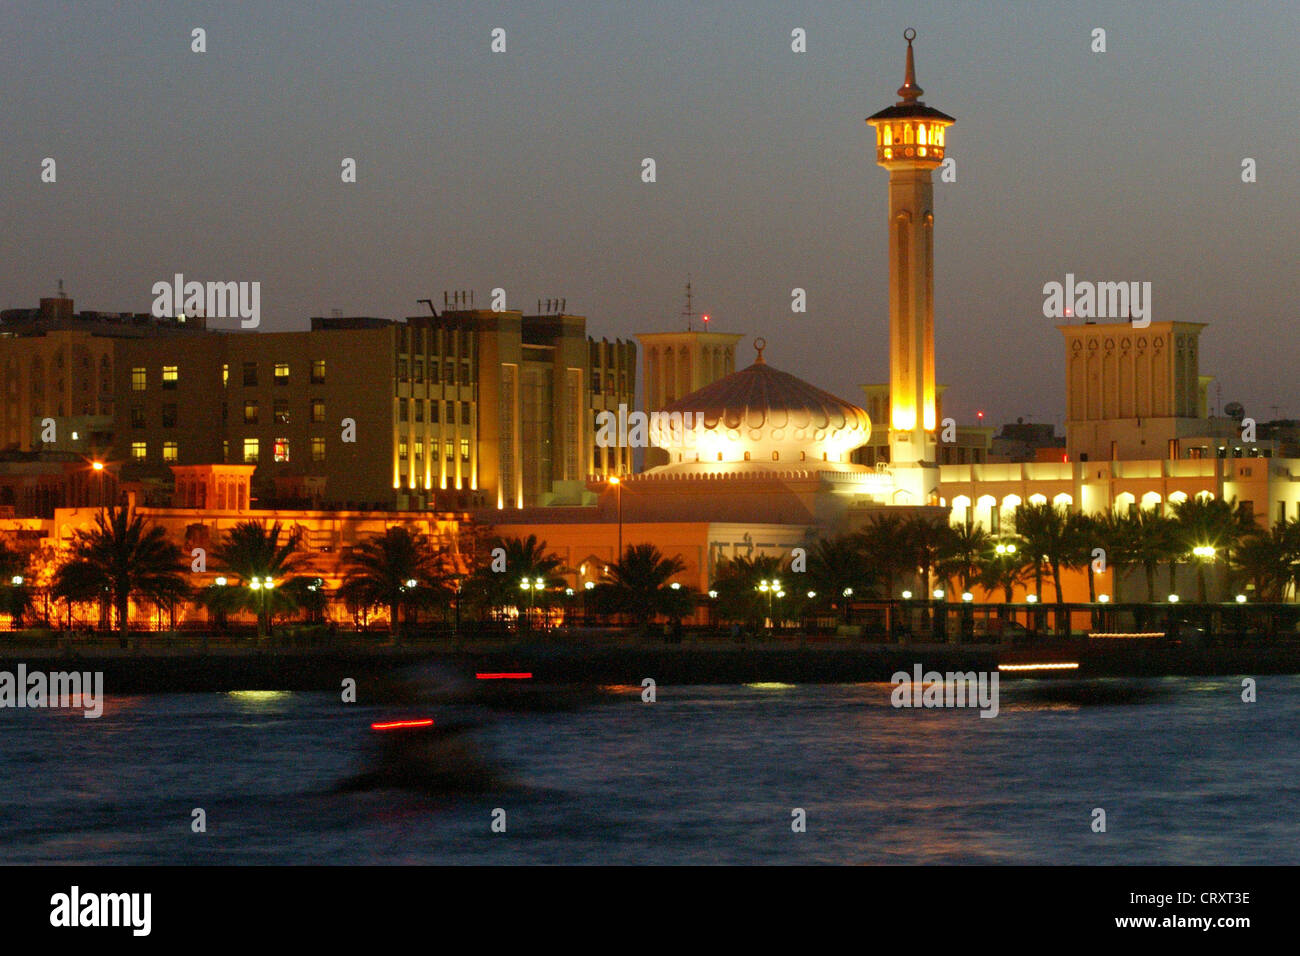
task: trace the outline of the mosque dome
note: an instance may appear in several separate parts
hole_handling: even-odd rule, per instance
[[[650,441],[669,452],[671,461],[708,463],[749,461],[774,463],[848,462],[850,451],[868,442],[872,428],[866,411],[763,361],[761,339],[755,343],[759,353],[754,364],[714,382],[666,406],[650,427]]]

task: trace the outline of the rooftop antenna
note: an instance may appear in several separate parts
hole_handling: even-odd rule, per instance
[[[471,307],[473,307],[474,299],[474,291],[471,289],[469,295]]]
[[[418,299],[416,304],[427,304],[433,317],[437,317],[437,313],[432,300],[430,299]]]
[[[688,327],[688,331],[693,331],[693,320],[694,314],[692,300],[692,289],[689,272],[688,278],[685,288],[685,308],[681,314],[687,319]]]
[[[64,281],[60,278],[58,281],[58,298],[66,298],[64,290]]]
[[[449,301],[448,291],[444,289],[444,309],[448,309]]]

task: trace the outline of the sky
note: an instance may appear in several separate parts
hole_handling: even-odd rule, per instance
[[[532,310],[538,299],[564,297],[597,339],[679,329],[687,275],[714,331],[743,333],[736,365],[750,364],[752,337],[766,337],[768,362],[856,402],[859,383],[887,381],[886,182],[865,117],[897,101],[909,25],[925,102],[957,118],[946,139],[957,179],[935,183],[936,366],[947,413],[961,422],[1064,421],[1064,347],[1054,319],[1043,317],[1043,285],[1073,273],[1079,280],[1152,282],[1152,320],[1205,321],[1200,368],[1253,417],[1300,416],[1296,393],[1300,166],[1294,146],[1300,117],[1300,6],[1289,2],[1031,3],[538,2],[1,2],[0,29],[0,308],[33,307],[62,280],[80,310],[149,311],[155,281],[260,281],[263,331],[295,330],[332,311],[399,318],[425,311],[415,300],[472,288],[481,307],[494,287],[506,289],[506,307]],[[791,289],[807,289],[807,313],[791,313]],[[57,182],[41,182],[43,158],[55,158]],[[356,159],[357,182],[342,183],[343,158]],[[1257,182],[1241,182],[1245,157],[1257,161]],[[206,30],[206,53],[191,51],[193,28]],[[806,30],[807,52],[791,51],[793,29]],[[493,28],[505,30],[506,52],[491,52]],[[641,181],[643,158],[655,159],[656,182]],[[1092,52],[1094,28],[1106,30],[1106,52]]]

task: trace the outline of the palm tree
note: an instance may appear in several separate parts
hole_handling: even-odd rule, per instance
[[[626,547],[621,560],[610,566],[607,578],[594,589],[596,603],[606,612],[622,614],[637,622],[642,635],[646,634],[653,618],[661,614],[676,620],[690,613],[694,603],[692,590],[679,584],[675,586],[671,579],[685,570],[685,564],[679,556],[665,557],[653,544],[637,544]]]
[[[267,635],[272,617],[275,613],[293,611],[299,606],[295,596],[298,586],[294,579],[307,565],[306,557],[299,551],[299,535],[285,532],[279,520],[268,526],[264,521],[250,519],[238,523],[229,530],[214,555],[219,566],[239,577],[244,587],[215,587],[207,589],[202,598],[205,604],[227,610],[242,607],[256,612],[259,640]]]
[[[1104,535],[1104,518],[1080,512],[1068,514],[1066,529],[1067,548],[1063,563],[1068,568],[1086,570],[1088,585],[1089,603],[1097,603],[1096,577],[1096,551],[1101,550],[1103,558],[1107,553]]]
[[[1174,536],[1172,521],[1155,507],[1141,509],[1130,519],[1132,523],[1131,537],[1133,559],[1144,568],[1147,586],[1147,601],[1155,603],[1155,573],[1159,564],[1178,554],[1179,546]]]
[[[1019,505],[1016,511],[1016,531],[1024,540],[1028,556],[1034,563],[1036,599],[1042,601],[1042,564],[1046,563],[1051,572],[1057,603],[1062,603],[1061,569],[1071,553],[1069,513],[1065,507],[1042,502]]]
[[[965,522],[952,527],[938,564],[939,574],[950,584],[954,581],[958,584],[961,593],[969,592],[979,578],[986,556],[993,551],[993,543],[988,533],[968,515]]]
[[[339,592],[341,597],[355,605],[388,607],[390,617],[390,632],[395,639],[401,639],[402,609],[409,615],[411,608],[445,592],[445,576],[441,558],[430,545],[425,535],[396,525],[348,550],[344,555],[345,575]]]
[[[865,556],[868,566],[883,580],[886,599],[894,600],[898,595],[896,585],[899,578],[916,570],[915,555],[909,525],[897,514],[877,514],[858,534],[859,545]]]
[[[26,552],[11,549],[5,541],[0,540],[0,612],[10,615],[14,631],[21,628],[23,616],[32,606],[31,589],[28,583],[29,571],[29,556]]]
[[[873,586],[875,576],[867,561],[856,536],[844,535],[829,539],[819,539],[813,546],[808,556],[805,593],[810,590],[816,593],[812,603],[839,607],[846,623],[851,599],[854,595],[865,596]]]
[[[1021,540],[1014,536],[1000,536],[996,544],[1003,547],[1003,551],[998,552],[995,547],[986,552],[980,567],[979,583],[989,593],[1002,590],[1004,604],[1011,604],[1015,587],[1025,587],[1032,577],[1031,568],[1039,570],[1037,561],[1031,559]]]
[[[715,572],[714,587],[718,594],[717,605],[719,617],[724,620],[743,621],[755,627],[765,616],[767,612],[767,602],[760,593],[759,586],[763,580],[778,580],[783,570],[783,559],[776,556],[760,554],[752,558],[737,555],[729,560],[719,562]]]
[[[945,518],[925,515],[915,515],[905,522],[914,562],[914,566],[918,572],[922,595],[928,597],[931,592],[931,571],[950,547],[953,531]]]
[[[1244,537],[1256,529],[1253,515],[1235,499],[1228,501],[1207,496],[1202,496],[1175,502],[1172,509],[1172,518],[1175,538],[1184,557],[1199,548],[1210,549],[1205,555],[1196,555],[1198,600],[1203,603],[1208,600],[1205,566],[1217,553],[1228,557]]]
[[[521,584],[525,579],[529,581],[539,579],[543,582],[542,595],[563,584],[559,575],[563,569],[563,563],[559,557],[547,550],[547,543],[531,533],[527,538],[494,536],[488,540],[485,552],[480,555],[480,562],[466,581],[464,589],[468,597],[484,611],[518,604]]]
[[[1259,529],[1243,538],[1232,552],[1230,565],[1235,578],[1248,580],[1253,584],[1257,600],[1265,602],[1283,601],[1287,586],[1295,578],[1298,565],[1296,552],[1292,549],[1286,524],[1280,523],[1267,531]]]
[[[1113,588],[1116,593],[1112,596],[1117,601],[1121,600],[1120,589],[1124,571],[1138,562],[1136,540],[1139,530],[1139,518],[1124,508],[1117,507],[1094,517],[1097,545],[1104,550],[1106,563],[1111,570]]]
[[[120,641],[123,648],[128,645],[130,601],[133,595],[160,605],[173,602],[189,594],[180,547],[168,540],[162,526],[147,523],[126,504],[96,514],[94,529],[87,531],[78,531],[72,543],[71,557],[56,572],[52,592],[70,602],[108,598],[115,612]]]

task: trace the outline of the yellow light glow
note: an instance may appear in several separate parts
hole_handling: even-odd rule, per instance
[[[894,429],[900,431],[910,431],[915,427],[916,421],[915,408],[899,404],[891,408],[891,419]]]
[[[888,147],[884,149],[884,156],[887,160],[892,158],[892,149]]]
[[[921,145],[918,149],[918,154],[922,157],[926,155],[926,147]]]
[[[104,464],[98,461],[92,462],[92,469],[95,471],[100,471],[104,470]]]
[[[1017,664],[998,664],[998,671],[1029,671],[1052,670],[1076,670],[1080,667],[1078,663],[1070,663],[1063,662],[1057,663]]]

